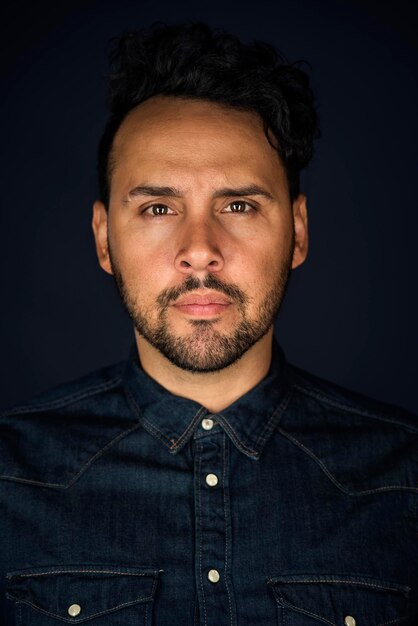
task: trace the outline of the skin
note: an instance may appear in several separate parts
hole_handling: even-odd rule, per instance
[[[261,119],[255,113],[235,110],[210,102],[159,96],[145,101],[130,112],[122,123],[114,139],[109,210],[99,201],[94,202],[92,223],[99,263],[107,273],[113,274],[112,265],[117,266],[133,304],[141,308],[151,326],[157,323],[157,299],[163,290],[179,287],[191,276],[203,280],[209,275],[238,287],[247,298],[246,313],[249,319],[257,321],[261,304],[271,291],[277,277],[289,259],[292,270],[304,262],[308,249],[308,235],[306,197],[302,193],[291,203],[285,172],[276,151],[266,139]],[[213,412],[220,411],[257,385],[267,374],[271,360],[273,329],[271,324],[268,332],[231,365],[214,372],[191,372],[176,366],[156,349],[135,329],[135,336],[141,365],[149,375],[174,394],[195,400]],[[178,306],[171,302],[167,312],[167,322],[172,333],[181,338],[190,336],[193,320],[211,320],[210,327],[229,337],[242,319],[242,310],[233,300],[221,306]],[[174,196],[154,189],[151,195],[131,191],[144,186],[175,188],[179,193]],[[224,195],[224,189],[248,189],[246,195]],[[199,288],[192,292],[198,296],[208,293],[216,300],[216,290]],[[268,196],[248,192],[251,186],[261,188]]]

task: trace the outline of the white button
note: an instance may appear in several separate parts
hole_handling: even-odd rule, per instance
[[[208,573],[208,578],[211,582],[216,583],[220,580],[220,576],[219,572],[215,569],[211,569]]]
[[[71,617],[75,617],[79,615],[81,613],[81,609],[80,605],[76,604],[72,604],[68,609],[68,613]]]
[[[356,626],[356,620],[351,616],[346,616],[344,622],[345,626]]]
[[[216,475],[214,474],[208,474],[206,477],[206,483],[210,486],[212,487],[217,485],[218,483],[218,479]]]
[[[206,418],[202,420],[201,425],[203,429],[208,430],[212,429],[212,428],[214,425],[214,421],[210,418]]]

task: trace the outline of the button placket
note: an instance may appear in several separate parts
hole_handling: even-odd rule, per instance
[[[202,626],[230,626],[236,624],[236,619],[231,585],[229,581],[230,573],[230,538],[231,530],[229,514],[228,467],[228,439],[223,431],[217,430],[213,433],[196,439],[195,474],[195,481],[197,509],[196,522],[196,573],[200,613],[203,618]]]

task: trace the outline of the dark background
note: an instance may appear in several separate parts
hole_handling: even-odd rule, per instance
[[[259,39],[275,43],[291,60],[306,59],[313,65],[311,74],[322,122],[322,134],[313,163],[302,179],[309,200],[310,252],[307,262],[293,274],[288,295],[277,325],[277,333],[289,360],[316,374],[376,398],[418,411],[417,356],[417,180],[418,52],[414,3],[343,0],[300,0],[251,3],[218,1],[125,1],[111,2],[16,2],[2,9],[0,66],[3,86],[1,102],[1,262],[2,310],[0,407],[16,403],[49,387],[125,357],[133,337],[130,322],[122,310],[111,278],[101,272],[96,261],[90,224],[92,203],[96,192],[95,167],[96,146],[106,118],[105,102],[108,40],[127,29],[149,26],[154,21],[204,20],[211,25],[231,30],[246,40]]]

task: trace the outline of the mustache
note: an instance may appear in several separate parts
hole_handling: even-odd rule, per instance
[[[215,276],[209,275],[202,280],[194,276],[188,276],[184,282],[178,286],[164,290],[157,298],[157,304],[164,309],[177,300],[181,296],[195,290],[205,288],[219,291],[231,299],[237,302],[240,306],[244,306],[248,302],[248,298],[244,292],[237,286],[233,284],[229,284],[225,283]]]

